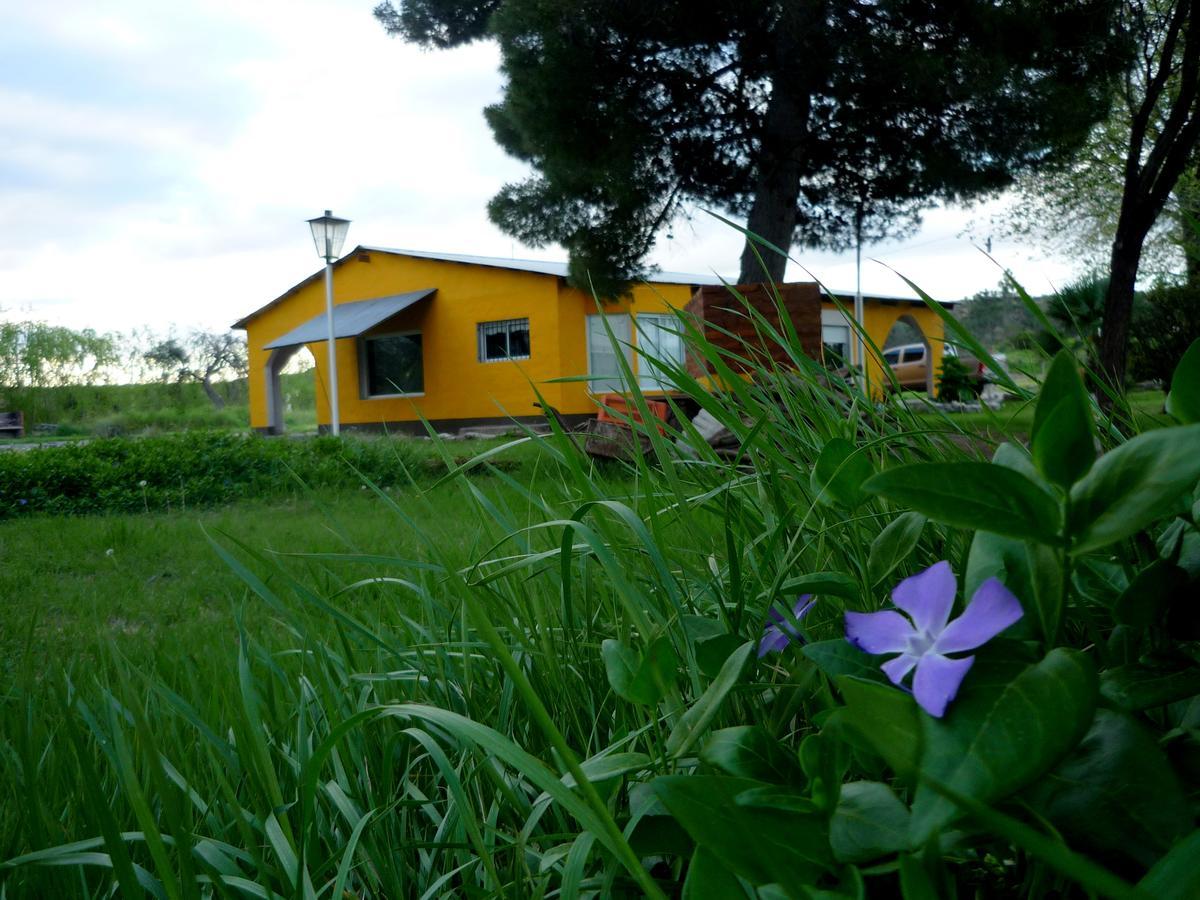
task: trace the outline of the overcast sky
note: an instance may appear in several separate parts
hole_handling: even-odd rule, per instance
[[[524,248],[487,222],[485,204],[503,183],[521,178],[526,170],[495,147],[480,110],[501,96],[497,49],[487,44],[440,52],[423,51],[386,36],[371,16],[372,0],[62,0],[56,3],[5,3],[0,36],[0,315],[106,330],[167,326],[221,328],[281,293],[320,267],[304,221],[328,208],[353,221],[346,250],[358,243],[413,249],[564,260],[561,248]],[[969,223],[988,220],[986,211],[935,210],[920,233],[902,243],[871,246],[865,253],[893,265],[939,299],[958,299],[998,283],[1000,271],[971,244],[987,238],[986,225],[963,234]],[[661,239],[652,260],[666,270],[736,274],[741,241],[728,227],[697,211]],[[993,252],[1036,294],[1072,274],[1065,260],[1038,259],[1028,248],[996,241]],[[830,287],[854,285],[853,255],[796,252],[794,256]],[[865,290],[904,293],[904,284],[880,264],[865,262]],[[793,265],[789,278],[806,277]]]

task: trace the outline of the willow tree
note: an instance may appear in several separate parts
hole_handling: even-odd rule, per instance
[[[389,33],[428,47],[449,47],[487,38],[499,43],[506,82],[503,101],[485,111],[498,144],[534,170],[528,180],[504,186],[489,205],[489,215],[503,230],[529,244],[561,243],[571,253],[572,277],[610,295],[641,273],[657,233],[692,203],[745,220],[747,229],[778,248],[846,246],[862,230],[879,237],[913,224],[923,207],[938,200],[958,200],[1004,187],[1020,172],[1070,155],[1107,110],[1111,86],[1127,60],[1113,23],[1116,0],[686,0],[387,0],[374,11]],[[742,257],[741,280],[762,280],[764,273],[749,242]],[[766,277],[781,279],[786,259],[766,252]]]

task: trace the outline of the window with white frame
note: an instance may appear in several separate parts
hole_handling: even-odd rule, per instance
[[[617,352],[623,353],[630,368],[633,364],[632,351],[629,345],[631,337],[631,317],[626,314],[609,314],[605,315],[587,315],[586,322],[589,385],[589,390],[594,393],[617,391],[624,389]],[[610,339],[609,330],[613,333]]]
[[[420,394],[424,392],[422,334],[418,332],[363,337],[360,348],[362,394],[366,397],[402,396]]]
[[[643,390],[655,391],[670,390],[674,387],[669,373],[685,363],[685,350],[681,332],[681,324],[673,315],[657,314],[639,314],[636,318],[637,331],[637,362],[639,387]]]
[[[478,358],[479,362],[489,362],[522,359],[528,359],[530,355],[530,331],[528,318],[479,323],[477,329]]]
[[[822,321],[821,336],[825,366],[833,369],[851,366],[851,328],[845,316],[839,310],[822,310],[821,317]]]

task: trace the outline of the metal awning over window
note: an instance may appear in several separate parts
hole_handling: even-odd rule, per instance
[[[356,337],[436,292],[436,287],[392,296],[339,304],[334,307],[334,338]],[[264,349],[275,349],[328,340],[327,314],[321,314],[265,345]]]

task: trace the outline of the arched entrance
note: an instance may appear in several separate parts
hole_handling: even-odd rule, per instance
[[[265,368],[267,423],[267,433],[272,434],[282,434],[286,431],[285,417],[287,410],[287,398],[284,391],[282,375],[286,372],[303,372],[311,369],[315,373],[315,361],[305,345],[293,345],[272,350],[266,361]]]
[[[923,390],[931,397],[935,396],[935,363],[933,351],[928,339],[920,325],[911,315],[901,314],[893,323],[883,344],[884,364],[891,368],[902,390]]]

